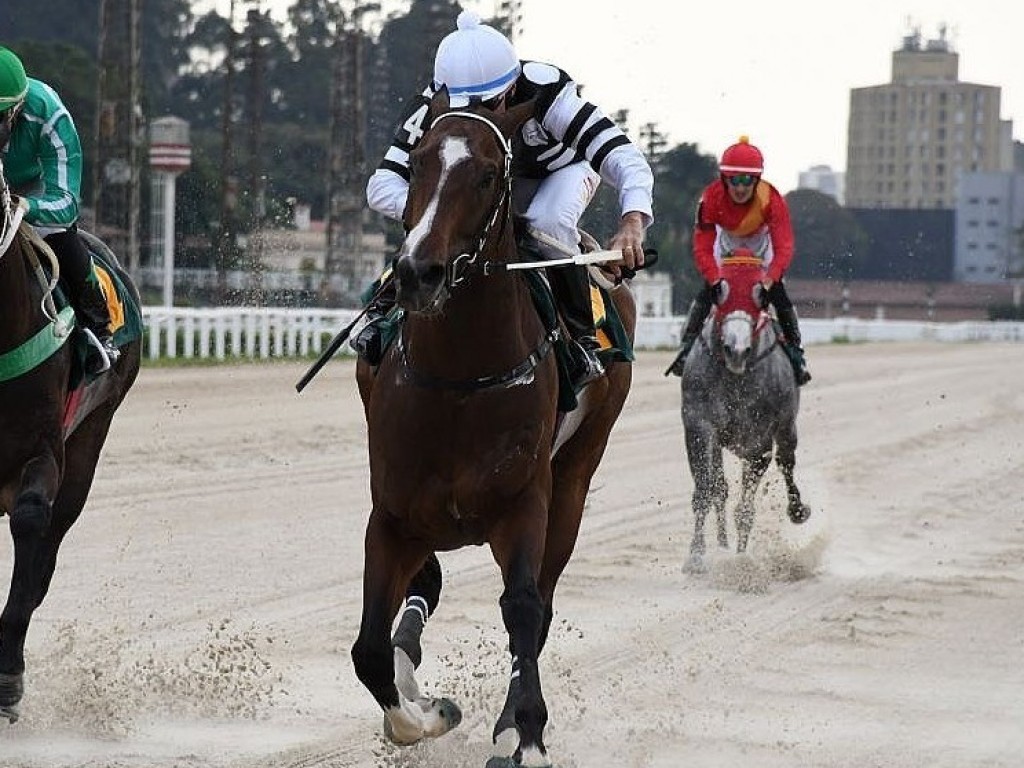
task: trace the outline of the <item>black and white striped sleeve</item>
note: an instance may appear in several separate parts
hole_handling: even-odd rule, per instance
[[[637,211],[645,215],[649,224],[652,219],[653,173],[645,157],[620,128],[595,105],[580,97],[576,82],[570,81],[563,85],[542,117],[542,126],[554,136],[573,148],[586,159],[602,178],[617,190],[622,213]]]

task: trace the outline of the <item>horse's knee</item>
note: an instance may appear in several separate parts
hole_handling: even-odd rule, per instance
[[[351,649],[351,656],[355,673],[364,686],[371,692],[382,707],[398,706],[398,695],[394,683],[393,651],[389,642],[384,648],[376,647],[360,635]]]
[[[52,503],[37,491],[25,491],[19,496],[10,513],[10,526],[12,537],[16,540],[23,538],[30,539],[43,537],[49,529],[52,519]]]
[[[544,607],[537,585],[531,582],[527,584],[513,585],[507,588],[502,595],[499,602],[507,629],[511,632],[512,628],[518,626],[529,626],[538,638],[544,620]]]

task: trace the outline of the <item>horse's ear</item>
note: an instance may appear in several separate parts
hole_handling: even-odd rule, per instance
[[[443,85],[434,95],[431,100],[428,111],[428,124],[433,122],[439,116],[451,110],[449,93],[446,85]]]
[[[530,100],[512,107],[499,116],[498,124],[503,134],[506,138],[510,138],[519,127],[535,114],[536,99],[530,99]]]

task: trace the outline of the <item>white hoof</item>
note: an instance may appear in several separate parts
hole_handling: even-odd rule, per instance
[[[397,745],[404,746],[413,744],[424,738],[434,738],[442,735],[453,729],[461,722],[462,714],[457,705],[447,698],[424,698],[414,702],[403,698],[399,706],[386,709],[384,719],[384,731],[387,738]]]

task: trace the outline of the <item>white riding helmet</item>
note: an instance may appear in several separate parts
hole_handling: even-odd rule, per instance
[[[478,14],[467,10],[460,13],[457,19],[457,29],[446,36],[440,43],[436,53],[433,78],[435,88],[447,86],[452,107],[463,107],[468,105],[471,99],[487,100],[501,94],[511,86],[521,72],[521,65],[511,42],[503,35],[492,27],[481,24]]]

